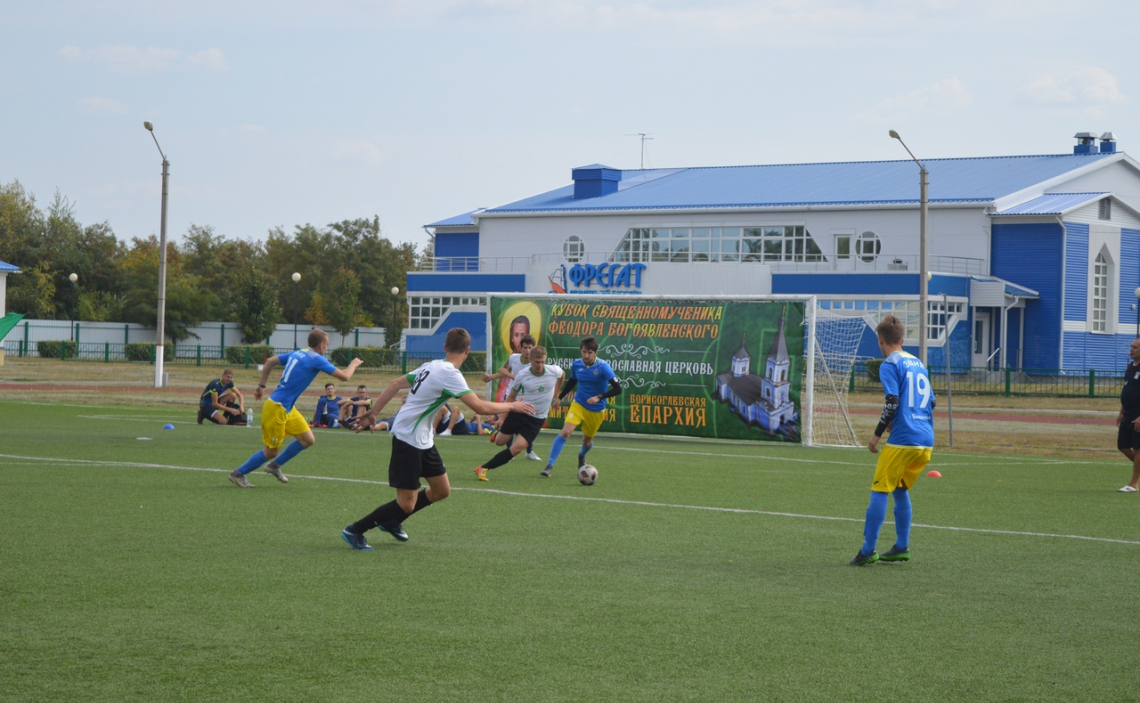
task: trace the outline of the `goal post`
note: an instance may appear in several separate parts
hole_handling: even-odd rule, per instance
[[[848,389],[861,341],[867,327],[863,317],[841,316],[819,307],[817,300],[813,297],[807,306],[805,326],[805,388],[803,445],[808,446],[861,446],[848,407]]]

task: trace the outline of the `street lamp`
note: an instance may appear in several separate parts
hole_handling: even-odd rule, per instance
[[[928,202],[928,172],[925,167],[912,153],[895,130],[889,130],[889,136],[898,140],[920,169],[920,260],[919,264],[920,272],[920,314],[919,357],[924,365],[927,361],[928,314],[928,283],[930,276],[928,264],[927,242]]]
[[[301,278],[301,274],[298,272],[294,272],[291,277],[295,285],[294,308],[294,349],[297,349],[297,337],[298,315],[298,309],[299,305],[298,300],[299,282]]]
[[[73,284],[73,291],[71,307],[71,312],[69,321],[70,335],[70,340],[74,342],[75,323],[74,323],[77,292],[77,285],[78,275],[73,272],[68,276],[68,280]]]
[[[164,386],[163,370],[164,358],[166,271],[167,256],[166,239],[169,163],[154,135],[152,124],[148,121],[144,121],[144,127],[150,133],[162,158],[162,185],[160,239],[160,251],[157,309],[156,349],[154,387],[159,388]]]

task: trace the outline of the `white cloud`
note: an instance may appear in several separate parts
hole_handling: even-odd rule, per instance
[[[922,89],[909,93],[895,96],[882,101],[859,115],[864,119],[871,121],[895,120],[905,118],[915,114],[959,109],[969,106],[972,102],[972,98],[960,79],[955,77],[944,80]]]
[[[145,49],[135,46],[120,46],[106,46],[95,49],[86,50],[73,46],[66,46],[60,49],[59,55],[70,60],[84,60],[112,70],[126,72],[144,72],[165,70],[181,55],[176,49],[150,47]]]
[[[1059,107],[1083,107],[1096,110],[1100,106],[1127,102],[1125,96],[1121,93],[1115,77],[1105,69],[1094,67],[1086,67],[1078,69],[1043,75],[1018,89],[1016,95],[1024,102],[1040,105]]]
[[[191,66],[201,68],[212,71],[220,72],[229,70],[224,53],[219,48],[212,48],[193,54],[187,57],[186,63]]]
[[[119,115],[128,113],[128,107],[124,104],[109,98],[97,97],[89,97],[79,100],[79,106],[81,111],[87,114],[98,115]]]
[[[386,156],[376,144],[365,141],[352,141],[343,143],[334,149],[333,155],[336,160],[343,161],[353,161],[363,163],[378,163],[385,160]]]

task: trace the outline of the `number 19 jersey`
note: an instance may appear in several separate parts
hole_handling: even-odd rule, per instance
[[[931,386],[927,369],[919,359],[905,352],[896,351],[886,358],[880,367],[879,375],[886,395],[896,395],[899,399],[899,406],[892,422],[892,428],[886,444],[913,447],[934,447],[933,417],[934,393]]]
[[[446,401],[471,392],[461,372],[448,361],[436,359],[428,362],[407,375],[408,382],[412,384],[405,403],[395,417],[391,432],[398,439],[418,449],[428,449],[434,445],[433,419],[437,410]]]

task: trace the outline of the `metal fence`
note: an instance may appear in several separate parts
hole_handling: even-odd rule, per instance
[[[945,393],[949,381],[952,393],[1012,396],[1044,396],[1101,398],[1118,397],[1124,382],[1124,371],[1110,372],[1093,369],[1000,369],[969,367],[951,367],[949,376],[945,369],[929,369],[931,383],[936,393]],[[882,393],[882,387],[877,378],[868,373],[864,362],[859,362],[853,368],[849,390]]]

